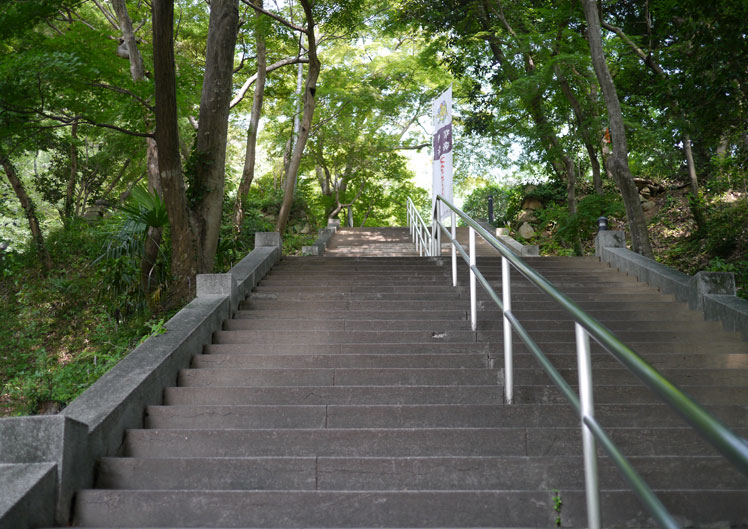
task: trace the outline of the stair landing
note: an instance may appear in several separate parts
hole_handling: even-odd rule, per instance
[[[379,228],[339,228],[330,240],[325,252],[326,256],[345,256],[352,257],[356,256],[375,257],[418,257],[418,253],[410,238],[409,229],[405,227],[383,227]]]

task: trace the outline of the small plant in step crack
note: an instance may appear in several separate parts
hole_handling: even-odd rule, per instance
[[[555,523],[556,528],[561,526],[561,512],[563,504],[563,500],[561,498],[559,489],[552,489],[553,495],[553,509],[556,514]]]

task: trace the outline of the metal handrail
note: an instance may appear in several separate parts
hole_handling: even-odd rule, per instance
[[[431,257],[435,252],[431,227],[426,224],[409,196],[407,199],[407,222],[412,240],[420,256],[426,255]]]
[[[595,441],[599,441],[649,512],[662,528],[675,529],[678,525],[659,500],[594,418],[589,338],[591,336],[659,397],[673,408],[698,432],[715,447],[743,473],[748,475],[748,443],[734,433],[660,374],[597,320],[582,310],[579,306],[513,253],[502,243],[466,214],[441,196],[437,195],[433,211],[433,229],[446,235],[452,249],[453,285],[456,285],[456,255],[458,251],[469,265],[471,290],[471,323],[473,330],[477,329],[475,282],[479,282],[502,312],[504,323],[505,373],[505,401],[511,404],[513,399],[512,328],[516,332],[580,416],[582,427],[589,529],[599,529],[601,524]],[[574,319],[578,358],[580,396],[576,394],[511,311],[510,265],[516,269],[529,281],[559,304]],[[502,300],[476,266],[475,236],[476,232],[502,256]],[[456,216],[460,217],[469,228],[469,252],[456,240]],[[440,201],[451,210],[451,232],[439,221]]]

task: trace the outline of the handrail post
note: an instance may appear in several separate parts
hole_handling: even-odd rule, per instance
[[[584,422],[585,417],[594,417],[594,409],[591,358],[589,336],[583,326],[575,321],[575,327],[578,369],[583,448],[588,524],[588,529],[598,529],[602,528],[600,509],[599,486],[597,464],[596,443],[593,433]]]
[[[452,242],[451,247],[452,269],[452,281],[453,287],[457,287],[457,253],[455,241],[456,241],[456,216],[455,212],[451,209],[451,232]]]
[[[470,285],[470,300],[471,322],[471,327],[473,331],[477,331],[477,311],[476,280],[476,276],[473,268],[476,264],[476,255],[475,232],[474,228],[470,225],[469,230],[469,245]]]
[[[504,364],[504,376],[505,384],[504,391],[506,404],[513,404],[513,364],[512,329],[511,323],[505,314],[511,311],[511,280],[510,273],[511,269],[509,261],[502,255],[502,287],[503,317]]]

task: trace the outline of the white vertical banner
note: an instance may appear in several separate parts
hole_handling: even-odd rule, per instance
[[[432,185],[432,209],[438,194],[451,202],[453,201],[453,146],[452,123],[452,88],[451,86],[434,101],[432,109],[433,119],[433,162]],[[439,214],[440,221],[450,215],[450,209],[442,205]]]

